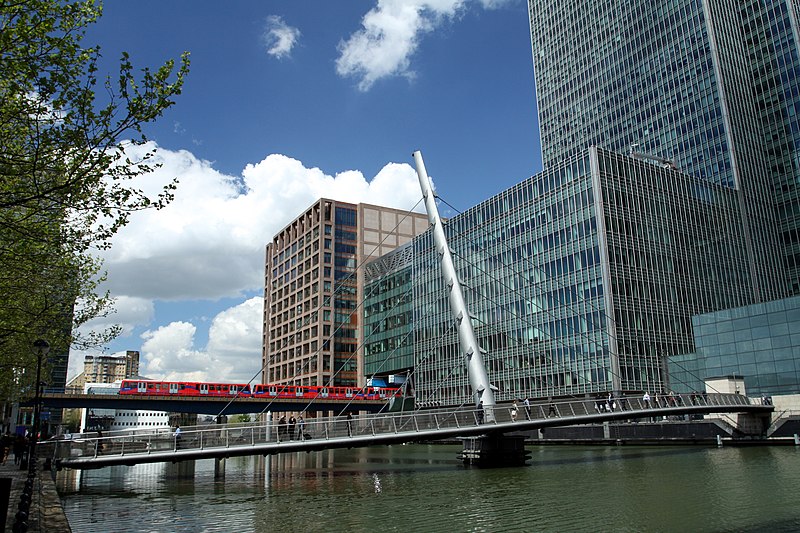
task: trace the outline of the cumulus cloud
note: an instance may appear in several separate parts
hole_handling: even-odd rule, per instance
[[[393,76],[402,76],[413,78],[414,74],[410,67],[411,58],[416,51],[423,35],[432,31],[444,21],[457,15],[464,6],[467,0],[379,0],[375,8],[371,9],[362,19],[362,28],[339,44],[339,56],[336,62],[337,73],[343,77],[354,77],[359,79],[358,88],[363,91],[368,91],[377,80]]]
[[[226,380],[242,382],[248,382],[255,377],[256,381],[260,381],[263,302],[262,297],[255,297],[247,300],[241,304],[221,312],[213,319],[209,332],[209,342],[207,348],[208,353],[222,364],[214,369],[215,374],[221,370]]]
[[[292,49],[302,33],[298,29],[287,25],[281,16],[273,15],[267,18],[264,32],[262,35],[262,41],[266,48],[268,54],[279,59],[290,56]]]
[[[135,327],[149,327],[153,318],[155,301],[185,302],[240,298],[244,302],[217,315],[211,322],[207,347],[195,347],[196,325],[189,322],[176,322],[147,332],[143,338],[143,365],[150,374],[166,377],[181,375],[187,380],[204,375],[219,353],[225,353],[224,375],[250,380],[248,364],[260,365],[261,299],[249,297],[263,291],[264,247],[281,228],[321,197],[356,203],[363,202],[408,210],[417,205],[420,195],[415,170],[408,164],[389,163],[369,181],[360,171],[348,170],[331,175],[284,155],[271,154],[258,163],[248,164],[239,176],[226,175],[215,170],[210,162],[199,159],[186,150],[174,151],[158,148],[152,162],[161,164],[160,168],[138,178],[135,185],[151,195],[156,194],[162,185],[177,176],[180,182],[173,202],[163,209],[135,213],[114,238],[112,249],[101,252],[109,275],[104,286],[116,300],[117,313],[86,325],[84,329],[116,324],[123,325],[123,336],[130,336]],[[71,358],[70,375],[81,372],[84,353],[74,352]],[[150,150],[158,147],[151,145],[129,150]]]
[[[208,299],[243,296],[249,291],[263,289],[264,247],[278,231],[319,198],[324,197],[356,203],[365,202],[408,210],[416,204],[420,196],[415,172],[410,165],[389,163],[370,181],[359,171],[350,170],[330,175],[317,168],[307,168],[298,160],[279,154],[270,155],[258,163],[247,165],[240,176],[227,176],[216,171],[208,161],[199,160],[189,152],[158,149],[154,161],[163,166],[140,179],[138,186],[152,194],[164,183],[177,176],[180,182],[173,203],[163,209],[136,213],[114,238],[113,247],[103,255],[108,274],[107,287],[113,295],[165,300]]]
[[[200,379],[204,374],[209,362],[207,355],[193,348],[196,327],[189,322],[178,321],[159,327],[153,331],[149,330],[140,335],[144,341],[141,351],[143,365],[140,369],[140,373],[155,374],[166,379],[173,379],[178,372],[183,379]]]
[[[213,319],[209,334],[209,342],[205,348],[195,347],[196,326],[188,322],[178,321],[144,332],[141,336],[144,341],[141,348],[140,373],[153,379],[241,382],[260,381],[261,325],[260,321],[263,304],[261,298],[253,298],[220,313]]]
[[[519,2],[521,0],[480,0],[480,3],[483,8],[491,10],[492,9],[499,9],[508,5],[514,4]]]
[[[149,322],[154,316],[154,305],[152,300],[147,299],[134,296],[122,295],[115,298],[114,313],[106,317],[99,317],[85,324],[85,328],[98,331],[106,329],[112,326],[117,325],[122,328],[121,337],[130,336],[136,325],[145,324]]]

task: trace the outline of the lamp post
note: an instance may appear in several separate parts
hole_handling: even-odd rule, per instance
[[[33,429],[30,441],[28,455],[29,467],[33,468],[34,455],[40,429],[41,403],[41,368],[43,359],[48,353],[50,349],[49,343],[42,339],[37,339],[33,344],[33,350],[37,357],[34,409]]]

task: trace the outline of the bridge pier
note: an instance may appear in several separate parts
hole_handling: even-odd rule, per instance
[[[226,462],[226,458],[214,458],[214,477],[216,480],[225,479]]]
[[[483,435],[474,437],[461,437],[463,449],[458,458],[466,465],[483,467],[524,466],[529,458],[530,452],[525,449],[524,444],[525,437],[516,435]]]

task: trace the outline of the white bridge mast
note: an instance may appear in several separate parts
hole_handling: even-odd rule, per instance
[[[440,258],[442,274],[449,289],[449,301],[452,312],[458,324],[458,334],[460,346],[468,361],[468,374],[476,405],[482,404],[485,410],[487,421],[494,421],[493,407],[496,405],[494,393],[495,387],[490,384],[483,360],[484,350],[479,347],[474,331],[470,315],[465,302],[461,285],[457,275],[436,204],[435,197],[420,151],[415,151],[413,155],[416,165],[418,177],[434,239],[434,244]]]

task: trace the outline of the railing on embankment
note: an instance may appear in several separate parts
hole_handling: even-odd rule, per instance
[[[444,439],[487,433],[506,433],[550,427],[642,418],[714,413],[747,412],[769,414],[773,408],[739,394],[677,394],[650,398],[649,402],[638,396],[619,397],[611,399],[588,398],[532,403],[529,409],[519,401],[515,413],[510,403],[488,408],[461,407],[448,409],[429,409],[387,414],[362,414],[349,419],[343,416],[309,419],[293,426],[274,422],[232,425],[211,425],[182,428],[179,439],[168,427],[157,430],[110,433],[106,435],[88,434],[42,443],[39,457],[52,457],[57,466],[69,468],[94,468],[113,465],[290,452]]]

